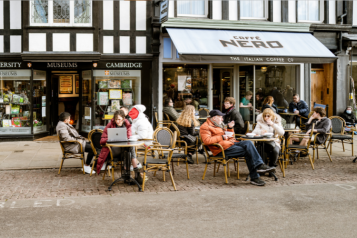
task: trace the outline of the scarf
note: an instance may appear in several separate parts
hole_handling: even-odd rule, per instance
[[[226,111],[226,115],[227,115],[236,107],[233,106],[231,107]]]
[[[215,122],[210,118],[208,119],[216,126],[224,130],[224,125],[222,122],[220,125]]]

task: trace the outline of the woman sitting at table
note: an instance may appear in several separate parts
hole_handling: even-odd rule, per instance
[[[177,111],[173,108],[173,102],[171,98],[166,98],[164,101],[164,103],[163,112],[167,114],[169,117],[171,122],[172,121],[176,121],[178,119],[179,115]]]
[[[272,110],[273,112],[277,114],[278,113],[278,109],[277,108],[275,104],[274,106],[274,98],[271,96],[267,96],[264,100],[262,104],[263,105],[262,107],[262,111],[263,111],[268,108]]]
[[[306,125],[306,131],[307,129],[306,135],[307,135],[311,134],[312,125],[315,124],[314,128],[314,132],[319,133],[317,136],[316,140],[317,144],[323,144],[325,141],[327,137],[330,130],[332,124],[330,119],[326,117],[326,113],[324,109],[321,107],[316,107],[311,110],[314,112],[305,125]],[[303,146],[307,146],[307,145],[309,138],[308,136],[307,137],[302,139],[303,138],[291,137],[292,141],[299,142]],[[308,155],[304,153],[300,153],[300,157],[304,157]]]
[[[268,155],[269,160],[269,164],[267,164],[271,167],[276,167],[280,149],[280,140],[277,136],[283,136],[284,134],[285,133],[281,123],[281,117],[275,113],[274,112],[274,111],[269,108],[267,108],[262,113],[257,116],[257,124],[255,128],[252,133],[254,133],[258,135],[263,135],[266,133],[273,133],[273,137],[276,138],[274,141],[270,141],[264,142],[265,144],[264,149],[265,151]]]
[[[105,128],[101,137],[100,144],[103,146],[99,155],[97,163],[97,173],[99,174],[100,171],[104,163],[109,159],[110,159],[110,153],[109,148],[105,147],[106,144],[108,140],[108,137],[107,132],[108,128],[124,128],[124,126],[127,130],[127,138],[129,139],[130,138],[132,134],[131,127],[132,126],[129,121],[125,118],[125,114],[123,110],[120,110],[115,112],[113,117],[106,127]],[[132,158],[131,164],[132,162],[133,169],[135,172],[135,179],[140,185],[143,182],[140,173],[139,169],[143,166],[137,161],[136,157],[135,148],[130,146]],[[113,147],[112,150],[113,158],[120,155],[121,151],[121,147]]]
[[[195,110],[194,106],[190,105],[187,105],[176,122],[180,131],[180,135],[186,137],[182,139],[185,140],[188,146],[197,144],[196,143],[197,137],[199,133],[199,132],[195,131],[195,127],[200,126],[200,123],[196,120],[195,115]],[[195,149],[193,148],[188,148],[187,152],[188,157],[188,162],[192,164],[194,163],[192,159],[192,155],[195,151]],[[188,138],[188,137],[192,136],[196,138],[194,142]],[[184,136],[189,136],[187,137]]]

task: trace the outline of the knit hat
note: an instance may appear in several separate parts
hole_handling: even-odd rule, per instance
[[[139,114],[139,112],[135,107],[133,108],[132,108],[128,114],[133,120],[137,118]]]

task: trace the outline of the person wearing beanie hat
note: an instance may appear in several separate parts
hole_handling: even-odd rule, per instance
[[[211,110],[209,114],[210,116],[204,124],[200,128],[200,133],[203,143],[208,146],[214,157],[215,156],[222,156],[222,151],[217,147],[212,144],[219,143],[223,148],[226,159],[230,158],[245,157],[251,181],[250,180],[251,184],[259,186],[264,186],[265,182],[260,179],[259,173],[274,172],[276,168],[267,166],[263,161],[252,141],[244,141],[238,142],[233,136],[227,135],[223,122],[223,117],[225,114],[220,111],[215,109],[216,110]],[[228,125],[228,132],[234,132],[233,128],[236,122],[232,121]]]

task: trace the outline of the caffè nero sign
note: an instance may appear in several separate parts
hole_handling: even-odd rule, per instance
[[[264,41],[258,36],[233,36],[232,39],[228,40],[219,40],[223,47],[234,46],[234,47],[253,48],[283,48],[283,45],[278,41]]]

